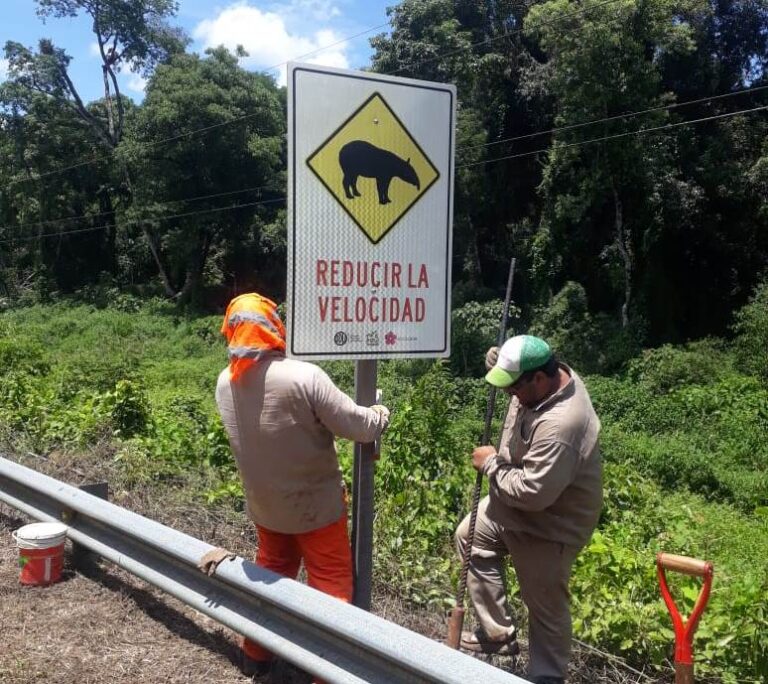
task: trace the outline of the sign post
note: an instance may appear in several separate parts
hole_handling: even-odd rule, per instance
[[[303,64],[288,64],[288,356],[310,360],[355,359],[356,401],[363,406],[374,404],[378,358],[448,357],[450,353],[450,307],[455,110],[455,86]],[[353,555],[356,576],[355,605],[369,609],[371,590],[374,446],[356,444],[353,503]]]

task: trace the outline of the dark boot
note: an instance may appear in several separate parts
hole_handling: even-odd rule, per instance
[[[266,661],[262,661],[251,658],[241,649],[238,655],[238,666],[242,674],[249,677],[252,677],[254,682],[267,682],[272,668],[272,660]]]

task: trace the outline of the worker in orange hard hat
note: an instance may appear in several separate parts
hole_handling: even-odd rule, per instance
[[[353,589],[352,559],[347,529],[346,495],[334,442],[334,435],[365,443],[375,441],[387,427],[390,413],[385,406],[361,407],[335,386],[326,373],[314,364],[285,358],[285,330],[274,302],[253,292],[234,298],[227,309],[221,330],[228,342],[230,365],[219,374],[215,397],[242,479],[249,513],[256,525],[259,541],[256,564],[285,576],[295,579],[303,559],[310,586],[350,603]],[[267,677],[273,654],[248,639],[242,640],[242,671],[249,676]]]

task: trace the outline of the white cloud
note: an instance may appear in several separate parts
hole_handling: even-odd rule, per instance
[[[310,17],[316,21],[328,21],[342,15],[341,11],[337,5],[331,0],[292,0],[288,5],[278,6],[274,6],[274,11],[284,16],[291,15],[305,18]]]
[[[319,49],[342,40],[342,36],[329,29],[306,32],[288,30],[285,17],[294,10],[294,6],[285,6],[286,14],[275,11],[263,11],[244,2],[239,2],[220,11],[214,19],[208,19],[199,23],[193,32],[194,38],[202,42],[204,48],[222,45],[233,51],[240,44],[250,55],[241,62],[245,67],[266,69],[296,58],[313,63],[344,68],[348,68],[347,44],[341,44],[314,54]],[[294,0],[300,3],[325,7],[326,12],[339,11],[329,2],[307,0]],[[280,70],[280,83],[285,84],[286,71],[284,65]]]
[[[89,44],[89,55],[92,57],[101,58],[101,56],[98,43],[94,41]]]
[[[0,57],[0,81],[7,79],[9,65],[8,60]]]
[[[127,84],[127,88],[132,91],[139,93],[144,93],[147,85],[147,81],[148,80],[137,74],[132,74],[129,79]]]

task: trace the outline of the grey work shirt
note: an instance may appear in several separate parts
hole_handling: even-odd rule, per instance
[[[564,364],[560,366],[571,378],[565,386],[534,408],[525,408],[513,397],[505,420],[500,453],[485,464],[484,473],[489,479],[490,498],[488,516],[503,527],[580,548],[587,543],[598,521],[602,504],[602,464],[598,440],[600,423],[583,382],[576,373]]]
[[[387,418],[368,407],[359,406],[336,386],[322,369],[313,364],[274,355],[268,356],[243,374],[237,382],[231,382],[228,367],[219,376],[216,391],[216,401],[242,478],[249,512],[254,522],[272,531],[294,534],[315,530],[337,521],[344,511],[343,482],[334,442],[334,435],[365,443],[376,440],[387,425]]]

